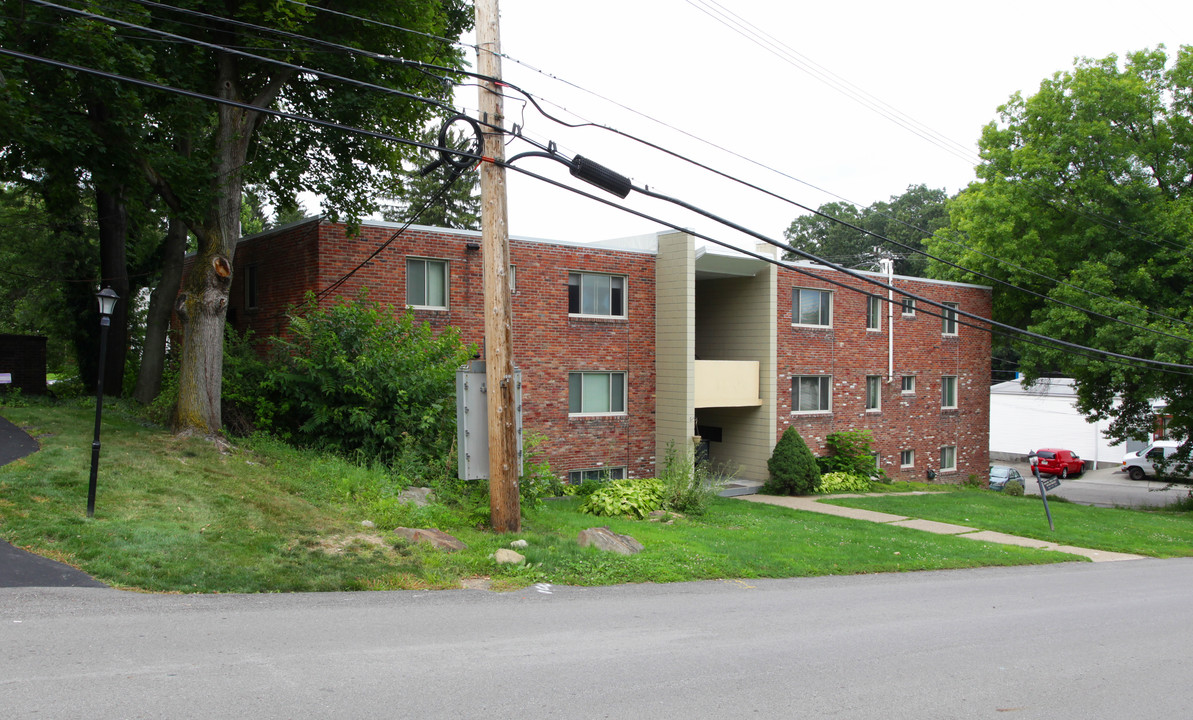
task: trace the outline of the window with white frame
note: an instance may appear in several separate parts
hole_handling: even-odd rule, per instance
[[[593,468],[569,471],[568,476],[568,483],[573,485],[582,483],[588,481],[598,481],[617,480],[625,478],[625,467],[601,467],[599,468]]]
[[[916,375],[903,375],[901,379],[901,392],[904,394],[914,394],[916,391]]]
[[[946,302],[941,304],[944,306],[942,313],[942,334],[947,335],[957,335],[957,315],[956,311],[960,304],[953,302]]]
[[[810,376],[792,376],[792,387],[793,399],[792,412],[809,413],[831,411],[831,398],[832,376],[824,375],[814,375]]]
[[[866,330],[881,330],[881,313],[882,301],[880,297],[871,295],[867,297]]]
[[[803,288],[793,288],[792,292],[793,310],[792,317],[794,325],[827,327],[832,325],[832,295],[830,291]]]
[[[568,312],[572,315],[615,317],[626,317],[626,277],[593,273],[571,272],[568,276]]]
[[[942,376],[941,391],[941,405],[942,409],[953,409],[957,408],[957,376]]]
[[[571,372],[569,376],[569,415],[598,415],[625,414],[626,401],[625,372]]]
[[[881,376],[866,376],[866,388],[865,409],[868,411],[879,411],[881,408]]]
[[[441,260],[407,258],[406,302],[408,306],[422,308],[445,309],[448,303],[448,262]]]
[[[901,309],[901,314],[904,316],[914,316],[916,311],[916,302],[915,298],[905,296],[902,298]]]
[[[914,467],[915,457],[914,449],[905,449],[900,452],[900,467],[905,468]]]
[[[940,449],[940,471],[952,471],[956,470],[956,446],[942,446]]]

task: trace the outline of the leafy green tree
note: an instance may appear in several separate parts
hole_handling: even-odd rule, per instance
[[[767,464],[770,477],[761,489],[763,493],[775,495],[808,495],[815,492],[820,480],[820,473],[816,460],[800,434],[794,427],[788,426],[778,441]]]
[[[408,136],[449,103],[451,88],[422,67],[378,60],[382,56],[460,68],[462,52],[441,37],[456,38],[472,21],[464,0],[408,0],[381,4],[359,0],[336,3],[339,15],[326,15],[315,6],[262,0],[194,0],[186,8],[203,14],[184,16],[171,7],[118,2],[103,8],[143,26],[210,43],[165,42],[100,21],[6,0],[0,27],[0,45],[228,100],[222,105],[113,81],[104,81],[24,61],[4,60],[0,72],[19,83],[7,96],[21,100],[6,128],[35,127],[27,136],[7,135],[4,156],[61,143],[93,153],[98,213],[120,228],[120,208],[133,207],[145,185],[195,237],[196,258],[175,308],[182,324],[177,424],[180,431],[210,434],[219,431],[223,328],[245,182],[262,184],[273,204],[295,204],[298,193],[309,191],[325,197],[331,213],[356,218],[375,210],[374,194],[388,183],[410,151],[375,138],[272,117],[266,110],[284,108],[286,112],[396,136]],[[368,58],[302,42],[286,41],[238,23],[250,23],[377,53]],[[301,66],[401,91],[404,95],[369,90],[296,68]],[[75,185],[82,175],[72,153],[69,162],[50,168]],[[72,93],[95,100],[79,120],[81,101],[61,102]],[[45,29],[69,26],[73,32],[54,35],[52,47],[43,42]],[[252,48],[289,66],[243,56],[242,48]],[[64,107],[60,124],[42,109]],[[53,158],[51,153],[38,151],[36,159]],[[103,253],[103,263],[120,261]]]
[[[480,230],[480,213],[479,176],[474,173],[466,173],[454,178],[450,168],[440,166],[424,176],[423,170],[438,159],[438,154],[420,148],[413,165],[406,168],[398,178],[398,188],[391,204],[382,204],[381,211],[383,219],[392,222],[406,222],[414,219],[416,224],[459,229]],[[455,148],[467,148],[469,140],[455,131],[448,131],[448,146]],[[422,143],[438,144],[438,129],[432,128],[423,132]]]
[[[950,204],[951,226],[930,242],[933,253],[1048,297],[1056,302],[1000,288],[994,294],[994,318],[1048,336],[1127,355],[1174,363],[1193,364],[1193,141],[1193,47],[1184,46],[1170,59],[1163,46],[1129,54],[1121,64],[1117,57],[1079,60],[1072,71],[1055,73],[1029,98],[1015,93],[981,134],[978,179]],[[1142,437],[1153,429],[1152,399],[1163,400],[1173,417],[1170,429],[1178,437],[1188,437],[1193,419],[1193,383],[1187,375],[1104,357],[1094,358],[1063,348],[1016,343],[1028,379],[1052,372],[1077,379],[1080,410],[1092,418],[1113,418],[1108,431],[1115,438]],[[937,277],[961,280],[974,279],[951,267],[932,267]]]
[[[944,189],[931,189],[922,184],[910,186],[904,194],[891,197],[889,202],[878,201],[863,209],[847,202],[831,202],[816,208],[820,213],[846,222],[861,230],[852,228],[819,215],[810,214],[796,218],[785,232],[787,242],[797,248],[845,266],[856,266],[873,262],[877,257],[875,249],[893,253],[899,257],[895,263],[895,272],[902,275],[923,276],[927,266],[926,257],[913,251],[923,249],[926,238],[936,231],[948,225],[947,194]],[[885,242],[879,238],[889,238],[893,243]],[[786,259],[794,259],[789,252]]]

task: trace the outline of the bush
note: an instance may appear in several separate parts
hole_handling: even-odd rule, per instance
[[[1003,487],[1003,493],[1011,496],[1020,497],[1024,495],[1024,487],[1022,482],[1018,480],[1012,480],[1005,483]]]
[[[663,470],[658,479],[663,483],[665,495],[663,505],[665,509],[679,513],[697,516],[706,512],[713,498],[717,497],[723,485],[722,481],[711,472],[707,463],[694,463],[694,452],[690,449],[682,456],[677,452],[673,443],[668,443]]]
[[[659,479],[650,478],[646,479],[625,479],[606,482],[598,489],[590,495],[580,508],[580,512],[600,516],[628,516],[640,519],[646,517],[649,513],[662,508],[665,492],[664,484]]]
[[[830,455],[817,459],[818,466],[822,474],[839,472],[869,478],[873,477],[883,481],[887,480],[886,473],[876,466],[874,456],[871,450],[872,434],[868,429],[834,432],[826,436],[825,443]]]
[[[779,440],[767,464],[770,477],[761,489],[763,493],[777,495],[806,495],[814,493],[820,481],[820,472],[814,457],[804,441],[795,428],[789,426]]]
[[[267,360],[259,359],[244,338],[232,338],[226,360],[224,396],[245,414],[246,428],[264,430],[301,445],[331,451],[344,456],[388,463],[411,448],[428,457],[446,457],[455,441],[454,384],[455,370],[472,356],[474,350],[463,343],[457,330],[451,327],[437,333],[426,323],[416,323],[411,310],[400,314],[363,297],[321,308],[310,293],[302,309],[290,312],[287,334],[269,339],[273,351]]]
[[[866,492],[870,489],[871,481],[866,477],[840,472],[833,472],[822,475],[816,492],[824,494]]]

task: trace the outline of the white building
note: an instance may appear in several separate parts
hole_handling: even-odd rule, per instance
[[[1125,452],[1142,448],[1147,443],[1114,443],[1102,434],[1110,421],[1090,422],[1076,409],[1076,393],[1073,380],[1068,378],[1040,378],[1033,386],[1024,388],[1021,379],[999,383],[991,387],[990,452],[992,461],[1022,459],[1032,450],[1043,448],[1062,448],[1071,450],[1087,461],[1093,461],[1096,467],[1119,464]]]

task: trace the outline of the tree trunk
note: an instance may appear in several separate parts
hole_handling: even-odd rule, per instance
[[[202,229],[194,229],[200,249],[176,308],[183,328],[179,395],[175,418],[175,433],[215,436],[222,430],[221,398],[222,386],[223,335],[232,276],[234,251],[239,237],[243,176],[242,171],[259,113],[221,104],[218,110],[217,151],[214,193],[216,200]],[[239,92],[236,83],[236,60],[231,56],[221,56],[218,89],[221,97],[238,100]]]
[[[111,287],[119,297],[111,317],[105,362],[104,391],[106,395],[119,396],[122,392],[128,345],[128,327],[129,307],[132,302],[126,257],[126,249],[128,233],[128,215],[121,190],[109,190],[96,188],[95,192],[100,245],[101,287]],[[99,327],[98,302],[92,305],[97,312],[95,326],[97,333]]]
[[[164,368],[166,343],[170,319],[180,287],[187,233],[185,224],[171,216],[164,244],[164,254],[161,279],[151,295],[147,316],[147,323],[144,345],[139,372],[133,395],[136,400],[143,404],[150,404],[160,393]]]
[[[221,403],[223,347],[223,335],[228,294],[232,276],[232,264],[224,254],[208,251],[200,256],[192,267],[184,291],[178,298],[175,308],[183,328],[180,362],[179,393],[174,422],[175,431],[181,434],[217,435],[222,426]]]

